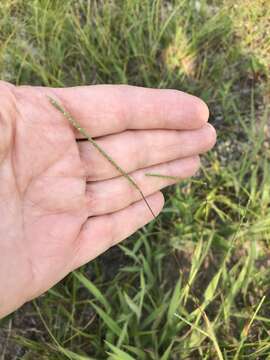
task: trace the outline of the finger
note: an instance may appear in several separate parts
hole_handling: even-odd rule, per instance
[[[200,154],[205,152],[212,148],[216,140],[215,130],[211,125],[207,124],[203,128],[196,130],[177,131],[167,130],[126,131],[122,133],[103,137],[96,140],[102,149],[124,170],[128,172],[184,157],[187,157]],[[117,169],[106,159],[87,141],[78,142],[81,158],[84,164],[88,181],[102,180],[114,177],[119,175]]]
[[[87,184],[86,192],[89,216],[93,216],[114,212],[126,207],[135,202],[141,199],[141,195],[137,189],[128,182],[123,176],[108,180],[95,182],[91,182]],[[199,168],[200,163],[199,156],[181,159],[159,165],[136,171],[130,175],[142,191],[144,196],[148,196],[167,186],[171,185],[182,179],[189,177],[195,174]],[[168,177],[164,178],[152,176],[146,176],[147,173],[154,174],[160,174]],[[177,179],[167,178],[169,177],[176,177]]]
[[[50,95],[54,94],[62,102],[64,106],[80,123],[90,134],[92,137],[96,137],[119,132],[129,129],[192,129],[200,128],[207,122],[209,114],[208,107],[203,101],[196,97],[177,90],[152,89],[123,85],[97,85],[95,86],[85,86],[69,88],[45,89],[44,91]]]
[[[129,236],[153,219],[153,216],[142,199],[128,207],[114,213],[95,217],[89,218],[83,227],[77,239],[75,253],[76,253],[72,268],[72,270],[86,263],[105,251],[109,248],[115,245]],[[162,193],[156,193],[147,198],[147,200],[156,216],[160,212],[164,204],[164,199]]]

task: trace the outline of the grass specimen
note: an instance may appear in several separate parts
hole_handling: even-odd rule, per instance
[[[105,152],[91,136],[80,124],[62,105],[52,97],[48,97],[50,102],[56,109],[62,113],[65,118],[69,121],[72,126],[76,129],[94,146],[107,161],[112,164],[114,168],[118,171],[120,175],[124,176],[127,180],[140,194],[146,205],[150,211],[154,218],[156,217],[153,211],[138,184],[133,180],[131,176],[122,169],[112,158],[107,152]],[[152,177],[156,177],[164,179],[170,179],[176,181],[181,181],[181,178],[173,176],[169,176],[161,174],[146,173],[145,176]],[[190,180],[195,183],[206,184],[201,181]]]
[[[56,108],[56,109],[62,113],[65,118],[69,121],[71,125],[81,133],[99,152],[108,162],[112,164],[115,169],[120,173],[120,175],[124,176],[127,180],[140,194],[146,205],[153,216],[154,218],[156,217],[153,211],[144,195],[142,191],[135,181],[133,180],[131,176],[124,171],[111,157],[110,155],[106,153],[90,135],[79,123],[67,110],[54,99],[50,97],[49,98],[50,103]]]

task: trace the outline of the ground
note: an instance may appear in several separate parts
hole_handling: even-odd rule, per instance
[[[167,0],[113,0],[109,1],[71,0],[2,0],[0,6],[0,71],[2,79],[17,84],[39,84],[47,86],[64,86],[103,83],[126,83],[143,86],[180,89],[202,97],[208,104],[211,112],[210,121],[218,130],[218,144],[204,160],[203,168],[197,178],[183,182],[166,192],[166,206],[160,218],[88,265],[71,274],[58,285],[34,302],[23,307],[0,323],[0,359],[72,359],[167,360],[190,359],[267,359],[270,353],[270,148],[270,8],[268,0]]]

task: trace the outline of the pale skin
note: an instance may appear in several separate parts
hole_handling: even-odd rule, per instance
[[[81,139],[81,134],[48,102],[48,96],[55,98],[72,114],[95,140],[138,184],[156,215],[162,210],[164,200],[160,190],[177,180],[173,179],[144,176],[147,172],[185,179],[195,174],[200,166],[199,156],[212,148],[216,140],[215,129],[207,123],[209,114],[207,106],[200,99],[176,90],[162,90],[125,86],[100,85],[60,89],[25,86],[17,87],[5,82],[0,82],[0,310],[0,319],[28,301],[45,292],[70,272],[88,262],[118,243],[152,220],[153,216],[138,192],[90,143]]]

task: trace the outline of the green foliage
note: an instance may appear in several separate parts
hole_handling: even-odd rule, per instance
[[[16,358],[12,349],[17,349],[22,359],[140,359],[144,360],[213,359],[265,359],[270,353],[269,286],[270,218],[269,81],[269,29],[270,8],[264,0],[233,1],[229,0],[167,0],[114,0],[110,1],[70,0],[2,0],[0,6],[0,73],[2,79],[20,84],[63,86],[103,83],[127,83],[145,86],[175,88],[191,92],[203,98],[210,105],[211,119],[218,131],[218,145],[204,160],[202,172],[195,181],[182,181],[172,190],[167,191],[167,203],[159,221],[155,221],[121,245],[69,276],[37,301],[37,307],[27,306],[1,324],[0,338],[6,338],[4,355]]]

